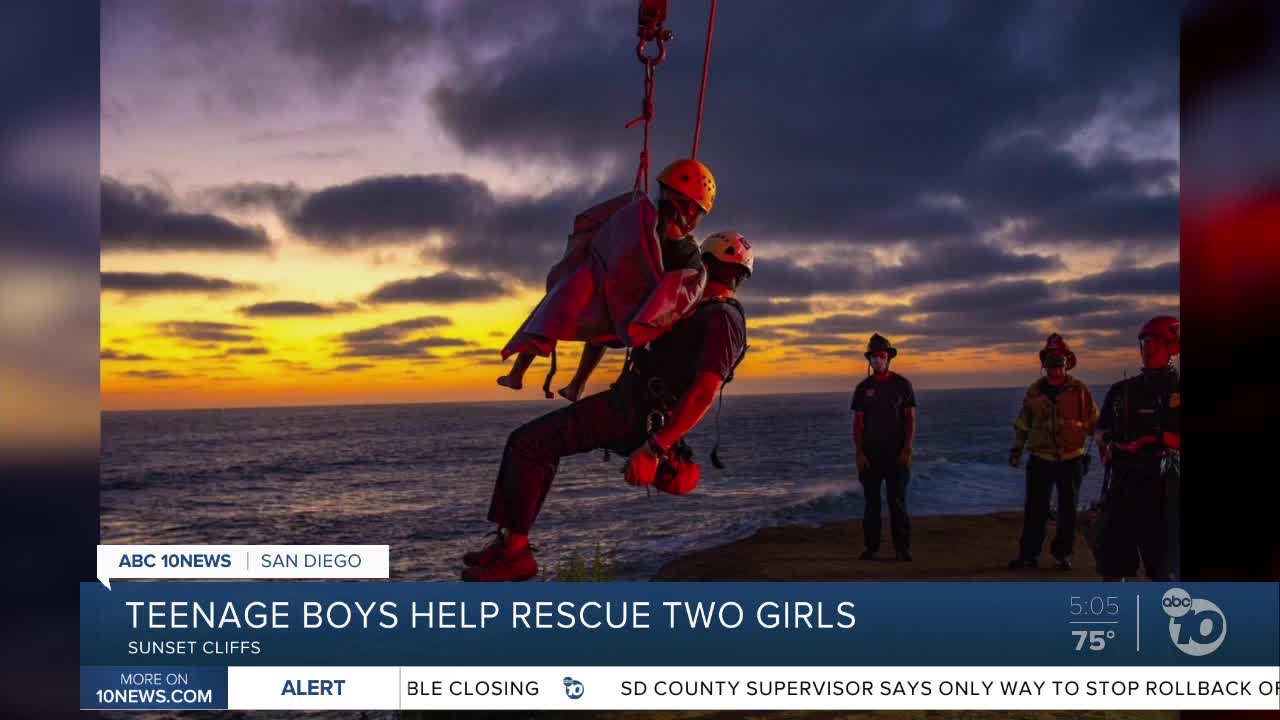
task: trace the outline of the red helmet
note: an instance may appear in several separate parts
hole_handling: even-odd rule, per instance
[[[1052,333],[1048,337],[1044,348],[1040,351],[1039,355],[1042,367],[1050,367],[1049,360],[1050,355],[1062,358],[1062,365],[1066,371],[1070,371],[1077,365],[1077,359],[1074,353],[1069,349],[1061,335],[1057,333]]]
[[[1154,336],[1163,339],[1167,345],[1171,356],[1178,355],[1180,351],[1180,321],[1172,316],[1156,316],[1146,323],[1141,330],[1138,337],[1140,341],[1145,337]]]

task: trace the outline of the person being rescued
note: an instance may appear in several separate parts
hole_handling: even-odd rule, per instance
[[[463,581],[523,581],[537,575],[537,565],[529,545],[529,534],[547,496],[562,458],[603,448],[629,455],[625,478],[632,486],[652,486],[673,494],[687,494],[698,484],[698,466],[691,462],[682,438],[700,422],[746,352],[746,316],[735,296],[738,285],[753,272],[753,254],[750,245],[739,232],[720,232],[705,239],[701,251],[708,275],[704,294],[694,311],[676,323],[669,332],[634,350],[617,381],[607,390],[589,396],[529,422],[512,432],[506,443],[488,511],[488,519],[497,525],[497,539],[484,548],[464,555]]]
[[[1037,568],[1050,510],[1051,493],[1056,486],[1059,500],[1057,526],[1050,550],[1059,570],[1070,570],[1076,530],[1078,493],[1088,464],[1088,440],[1099,418],[1099,411],[1087,386],[1067,373],[1077,365],[1076,357],[1058,333],[1050,334],[1038,356],[1045,374],[1028,388],[1015,424],[1015,434],[1009,457],[1010,467],[1019,467],[1024,449],[1029,449],[1031,456],[1026,467],[1024,519],[1018,554],[1007,566],[1013,570]]]
[[[497,379],[498,384],[517,391],[523,387],[523,378],[536,356],[552,355],[552,368],[543,388],[551,399],[550,382],[555,370],[554,348],[560,339],[586,342],[573,380],[558,393],[569,401],[577,401],[608,347],[640,347],[661,335],[696,306],[707,279],[692,233],[704,215],[711,213],[717,190],[715,179],[707,166],[695,160],[681,159],[667,166],[657,178],[660,189],[657,209],[645,194],[627,192],[578,215],[565,255],[548,273],[545,296],[502,350],[502,359],[517,355],[509,373]]]

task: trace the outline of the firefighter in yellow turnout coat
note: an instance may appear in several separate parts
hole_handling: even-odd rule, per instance
[[[1070,570],[1075,530],[1078,492],[1089,461],[1087,443],[1099,417],[1099,411],[1087,386],[1067,373],[1076,365],[1076,359],[1059,334],[1049,336],[1039,358],[1046,374],[1028,388],[1015,424],[1015,437],[1009,459],[1010,466],[1018,467],[1025,448],[1031,455],[1026,467],[1026,494],[1023,525],[1018,556],[1008,564],[1011,569],[1037,567],[1048,518],[1052,491],[1056,486],[1059,497],[1057,527],[1051,550],[1059,569]]]

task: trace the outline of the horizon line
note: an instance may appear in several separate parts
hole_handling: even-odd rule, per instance
[[[100,409],[100,414],[117,413],[186,412],[199,412],[249,410],[265,410],[311,408],[344,408],[428,405],[458,405],[463,404],[488,405],[511,404],[527,402],[534,403],[542,398],[525,400],[469,400],[390,402],[342,403],[302,403],[290,405],[235,406],[215,407],[180,407],[170,408]],[[817,390],[797,392],[745,392],[732,394],[739,397],[788,396],[838,394],[847,394],[848,390]],[[942,387],[922,388],[918,391],[930,392],[935,391],[1016,390],[1026,389],[1021,386],[1004,386]]]

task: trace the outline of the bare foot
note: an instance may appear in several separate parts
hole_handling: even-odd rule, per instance
[[[497,383],[502,386],[515,390],[520,390],[523,386],[522,380],[520,377],[511,375],[505,375],[497,378]]]
[[[574,385],[570,385],[559,390],[559,395],[567,400],[571,402],[576,402],[580,397],[582,390],[581,386]]]

